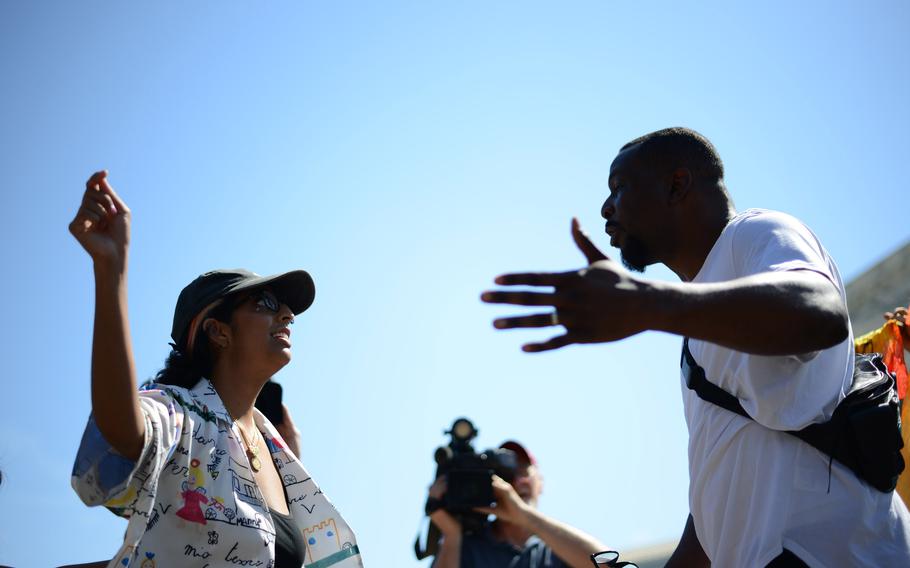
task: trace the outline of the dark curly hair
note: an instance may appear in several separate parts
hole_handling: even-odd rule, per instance
[[[192,352],[188,353],[172,344],[173,348],[165,361],[164,366],[155,376],[154,382],[159,384],[168,385],[191,389],[203,378],[210,378],[214,364],[214,359],[210,344],[203,326],[199,326],[194,341],[187,343],[194,345]],[[237,295],[225,297],[222,303],[213,308],[207,317],[230,324],[234,310],[241,301],[241,297]]]

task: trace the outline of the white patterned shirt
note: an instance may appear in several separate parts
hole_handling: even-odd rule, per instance
[[[142,453],[135,463],[112,450],[90,417],[74,465],[72,485],[84,503],[91,506],[102,505],[130,520],[124,543],[108,566],[112,568],[131,566],[140,568],[242,566],[270,568],[274,566],[275,525],[249,466],[238,429],[209,380],[203,379],[192,389],[153,384],[138,394],[145,421],[145,438]],[[305,564],[306,568],[363,568],[360,553],[353,532],[268,420],[255,408],[254,417],[285,487],[289,510],[306,543]]]

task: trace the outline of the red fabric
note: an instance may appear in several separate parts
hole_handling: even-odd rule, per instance
[[[892,321],[886,324],[889,336],[883,356],[883,360],[888,369],[896,375],[899,399],[903,400],[908,390],[908,373],[904,358],[904,350],[903,341],[898,324]]]

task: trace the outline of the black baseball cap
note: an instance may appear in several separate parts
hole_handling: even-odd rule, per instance
[[[171,336],[179,350],[186,346],[188,329],[193,319],[204,309],[215,301],[235,293],[267,286],[272,289],[280,301],[288,305],[296,316],[309,308],[315,298],[315,287],[311,277],[305,270],[296,270],[269,276],[261,276],[246,269],[219,269],[204,273],[195,279],[180,292],[175,309]]]

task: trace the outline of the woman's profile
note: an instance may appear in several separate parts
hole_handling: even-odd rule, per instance
[[[261,387],[291,359],[291,327],[295,317],[311,306],[315,292],[311,276],[301,269],[266,277],[242,269],[214,270],[201,275],[183,289],[177,300],[172,329],[172,350],[154,382],[138,390],[127,313],[126,286],[131,212],[109,184],[106,172],[98,172],[89,179],[78,211],[69,230],[94,261],[95,311],[91,374],[92,413],[79,449],[71,481],[86,505],[102,505],[130,519],[123,544],[107,566],[157,567],[222,565],[284,568],[314,565],[339,568],[362,567],[361,556],[352,530],[312,479],[275,427],[253,406]]]

